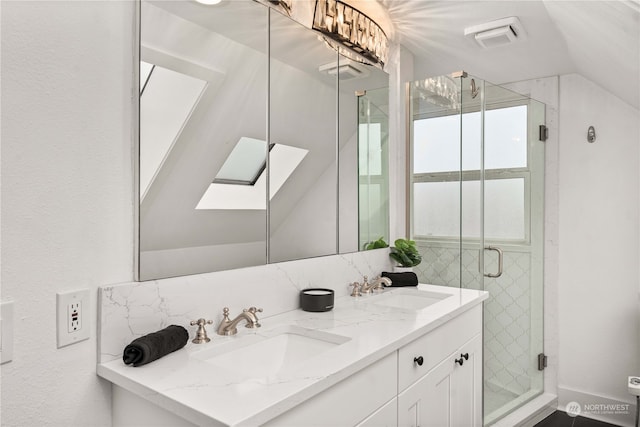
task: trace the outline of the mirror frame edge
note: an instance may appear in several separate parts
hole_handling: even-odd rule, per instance
[[[133,229],[134,233],[133,254],[133,280],[136,282],[141,282],[140,260],[140,239],[141,235],[140,230],[140,180],[139,176],[140,172],[140,71],[141,45],[141,0],[136,0],[134,9],[133,26],[134,35],[133,40],[133,66],[132,97],[133,109],[132,126],[131,130],[133,143],[131,148],[132,154],[131,158],[133,174],[133,190],[132,194],[133,214]]]

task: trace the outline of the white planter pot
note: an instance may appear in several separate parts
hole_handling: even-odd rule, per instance
[[[408,267],[394,266],[393,269],[393,271],[398,273],[407,272],[413,272],[413,267]]]

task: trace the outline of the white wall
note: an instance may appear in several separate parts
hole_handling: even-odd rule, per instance
[[[1,366],[2,384],[1,418],[3,426],[27,426],[110,425],[110,386],[95,375],[96,351],[96,287],[101,284],[133,280],[133,257],[132,157],[131,150],[133,23],[134,2],[107,1],[77,2],[2,2],[2,214],[2,298],[15,301],[14,361]],[[56,349],[55,312],[56,291],[89,287],[91,291],[91,339],[62,349]]]
[[[272,227],[270,235],[270,262],[280,262],[290,260],[331,254],[336,252],[336,169],[334,161],[317,179],[293,208],[289,212],[288,216],[281,221],[278,227]]]
[[[407,166],[407,148],[405,92],[406,83],[412,81],[414,76],[414,58],[412,53],[395,42],[390,48],[390,64],[396,65],[389,69],[390,102],[389,127],[390,138],[389,143],[389,199],[390,213],[389,217],[390,227],[390,242],[394,242],[398,238],[407,238],[406,206],[407,202],[406,188],[407,184],[406,170]]]
[[[621,401],[632,402],[626,390],[627,376],[640,374],[638,282],[639,239],[639,169],[640,115],[638,111],[579,75],[571,74],[560,77],[559,230],[559,366],[558,377],[560,406],[574,400],[583,405]],[[596,129],[597,141],[590,145],[586,140],[587,128],[591,125]],[[620,424],[632,425],[633,414],[611,419]]]

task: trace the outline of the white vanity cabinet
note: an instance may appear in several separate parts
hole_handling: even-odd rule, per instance
[[[398,398],[399,426],[424,427],[432,426],[436,427],[455,426],[464,427],[481,426],[482,420],[481,410],[482,370],[482,357],[481,353],[482,341],[479,335],[470,341],[435,367],[414,384],[400,394]],[[464,365],[459,365],[455,360],[462,360]],[[468,354],[468,359],[460,356]]]
[[[289,411],[265,424],[271,427],[318,427],[353,426],[372,427],[395,426],[397,418],[397,408],[395,400],[397,393],[396,373],[397,369],[397,354],[395,352],[376,362]]]
[[[477,305],[410,343],[388,356],[270,422],[268,426],[309,426],[404,427],[444,427],[448,426],[471,427],[482,425],[482,305]]]
[[[363,421],[357,424],[356,427],[393,427],[397,426],[397,398],[394,398],[382,407],[377,410]]]
[[[353,329],[343,328],[342,332],[351,339],[324,354],[322,359],[287,373],[291,378],[271,382],[247,384],[253,388],[242,388],[242,384],[227,386],[227,380],[203,370],[203,362],[184,351],[144,369],[132,369],[115,360],[99,366],[99,375],[113,382],[113,426],[231,426],[258,425],[266,427],[429,427],[482,427],[482,300],[486,297],[484,293],[465,299],[454,295],[430,311],[420,311],[398,320],[397,312],[389,310],[370,322],[354,323]],[[366,312],[359,307],[353,311],[343,310],[360,322]],[[350,317],[345,315],[337,319],[346,323]],[[218,402],[226,398],[224,409]],[[375,350],[361,351],[369,346]],[[192,386],[190,378],[197,379]],[[221,408],[212,409],[217,403]]]
[[[470,427],[482,425],[482,306],[478,306],[418,339],[399,350],[399,364],[398,427],[443,427],[447,426]]]

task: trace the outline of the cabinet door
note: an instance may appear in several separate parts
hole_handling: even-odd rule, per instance
[[[319,427],[354,426],[394,399],[397,393],[397,352],[394,352],[381,360],[367,367],[326,390],[307,400],[292,409],[264,424],[263,427]]]
[[[398,400],[398,425],[402,427],[442,427],[451,425],[452,415],[452,407],[451,400],[453,383],[454,363],[452,357],[448,357],[419,380],[399,395]]]
[[[414,384],[398,396],[398,425],[404,427],[482,427],[482,335],[477,335],[449,356]]]
[[[393,427],[397,426],[397,398],[393,399],[357,425],[356,427]]]
[[[483,367],[482,362],[482,336],[478,335],[462,346],[458,353],[454,355],[454,365],[451,388],[452,421],[450,425],[456,427],[482,427],[482,371]],[[456,359],[464,363],[461,365],[455,361]]]

